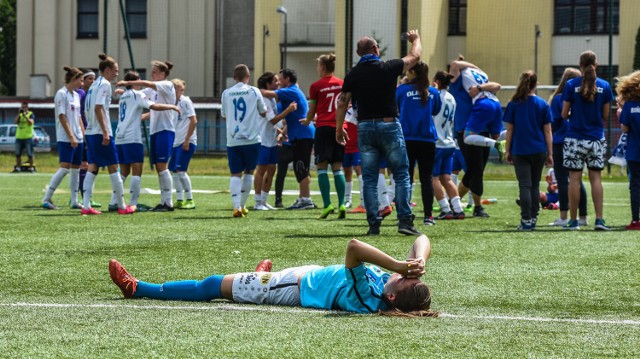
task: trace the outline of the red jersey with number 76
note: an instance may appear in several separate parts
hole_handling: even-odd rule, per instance
[[[316,105],[316,127],[330,126],[336,128],[336,113],[338,98],[342,88],[343,80],[331,75],[322,78],[311,85],[309,93],[310,95],[310,101],[315,101]]]

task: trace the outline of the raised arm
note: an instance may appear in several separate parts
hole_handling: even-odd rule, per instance
[[[152,110],[157,111],[166,111],[171,110],[176,111],[179,115],[181,112],[178,106],[165,104],[154,103],[148,107]]]
[[[120,81],[115,85],[119,87],[134,86],[140,86],[147,87],[151,88],[155,90],[157,89],[156,86],[155,82],[151,81],[141,80],[136,80],[132,81]]]
[[[459,60],[455,60],[457,61],[453,61],[450,65],[449,73],[454,76],[451,81],[454,82],[459,78],[460,74],[461,71],[466,68],[477,68],[476,66],[471,63],[465,61]]]
[[[277,101],[278,101],[278,97],[275,91],[268,90],[264,89],[260,89],[260,91],[263,97],[272,98],[273,98]]]
[[[297,103],[295,102],[291,102],[289,106],[279,114],[275,116],[269,122],[274,125],[276,124],[283,119],[290,113],[296,110],[297,108]]]
[[[401,59],[404,61],[404,73],[410,69],[420,61],[422,51],[422,47],[420,37],[417,30],[412,30],[406,33],[407,39],[412,45],[407,55]]]
[[[424,266],[425,256],[428,257],[430,252],[430,246],[426,236],[420,236],[414,244],[415,253],[422,253],[420,257],[409,259],[405,261],[399,261],[395,259],[379,249],[368,244],[355,239],[350,240],[347,246],[345,261],[346,268],[354,268],[364,263],[370,263],[400,274],[409,277],[418,277],[424,273]]]

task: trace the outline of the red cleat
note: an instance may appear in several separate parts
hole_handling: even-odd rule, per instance
[[[123,215],[131,214],[135,213],[136,209],[136,206],[133,206],[127,205],[125,209],[118,209],[118,214]]]
[[[116,259],[111,259],[109,263],[109,268],[110,276],[113,282],[119,287],[123,294],[125,298],[131,298],[133,297],[137,287],[137,280],[127,272],[127,271]]]
[[[81,210],[81,214],[84,215],[98,215],[103,213],[99,211],[98,211],[93,208],[85,209],[84,208]]]
[[[359,206],[347,212],[351,214],[356,213],[366,213],[366,209],[363,206],[359,205]]]
[[[625,227],[628,230],[640,230],[640,221],[632,221],[629,225]]]
[[[384,218],[390,215],[393,211],[393,210],[392,206],[387,206],[378,212],[380,213],[378,213],[380,217]]]
[[[271,272],[272,270],[272,262],[268,259],[264,259],[259,262],[255,270],[257,272]]]

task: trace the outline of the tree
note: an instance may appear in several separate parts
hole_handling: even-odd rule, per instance
[[[633,67],[634,70],[640,70],[640,28],[639,26],[636,38],[635,50],[635,54],[634,58]]]
[[[0,89],[0,95],[15,95],[16,87],[16,0],[0,0]]]

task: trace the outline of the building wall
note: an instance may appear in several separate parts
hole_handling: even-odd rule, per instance
[[[276,8],[281,4],[281,0],[260,0],[255,2],[254,33],[254,55],[255,53],[253,83],[256,84],[257,78],[263,73],[268,71],[273,72],[279,72],[281,58],[279,48],[282,36],[282,24],[284,17],[276,12]],[[267,27],[269,35],[264,37],[264,26]]]
[[[421,37],[421,42],[423,49],[421,60],[429,64],[430,70],[430,75],[434,75],[436,70],[447,70],[447,42],[448,20],[448,0],[408,0],[408,30],[418,29]],[[407,50],[411,46],[407,44]],[[401,57],[406,54],[400,54]]]

